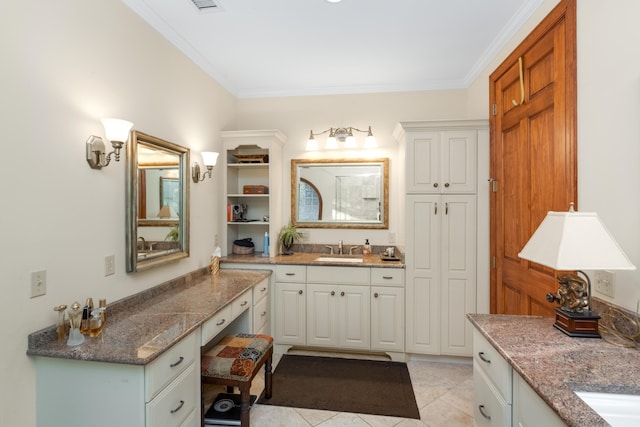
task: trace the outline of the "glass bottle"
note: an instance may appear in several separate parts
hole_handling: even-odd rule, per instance
[[[67,308],[67,305],[61,305],[54,307],[54,311],[58,312],[58,316],[56,325],[56,329],[57,337],[58,341],[64,341],[67,336],[66,332],[65,317],[65,312]]]
[[[83,311],[82,307],[79,302],[74,302],[71,307],[69,311],[69,316],[70,326],[69,337],[67,343],[68,346],[76,346],[81,344],[86,340],[80,331],[80,326],[82,319],[82,315]]]

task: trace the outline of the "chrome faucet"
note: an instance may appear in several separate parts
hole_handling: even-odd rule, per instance
[[[359,248],[359,246],[352,246],[350,247],[349,248],[349,255],[353,255],[353,250]]]
[[[338,253],[339,255],[343,255],[343,240],[339,240],[338,247]]]
[[[330,255],[333,255],[334,251],[333,250],[333,246],[328,245],[324,246],[330,250]]]
[[[144,237],[140,236],[139,235],[138,240],[142,240],[142,246],[141,250],[145,250],[146,248],[146,239],[145,241]]]

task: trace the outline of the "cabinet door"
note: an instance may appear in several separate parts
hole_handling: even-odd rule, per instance
[[[441,269],[441,354],[463,356],[472,356],[472,336],[473,328],[466,318],[466,314],[476,312],[476,196],[466,195],[447,195],[442,198],[441,233],[441,250],[442,258],[440,263]]]
[[[314,284],[307,284],[307,345],[313,346],[334,347],[338,344],[338,335],[337,298],[338,285]]]
[[[404,289],[399,287],[382,287],[376,286],[371,288],[371,347],[374,350],[391,351],[404,351]]]
[[[476,193],[477,159],[477,132],[474,130],[464,130],[462,131],[444,131],[441,135],[441,140],[440,159],[441,163],[440,170],[440,187],[443,193]]]
[[[407,135],[408,140],[406,147],[406,192],[411,193],[440,192],[440,132],[415,132]]]
[[[340,347],[363,349],[370,349],[370,286],[362,286],[340,285],[338,292],[337,310],[338,316],[338,343]]]
[[[406,257],[406,349],[410,352],[429,354],[438,354],[440,349],[440,279],[439,274],[440,252],[440,219],[443,210],[441,196],[437,195],[407,195],[406,216],[407,230],[411,230],[406,237],[407,246]]]
[[[277,344],[306,345],[306,298],[305,291],[306,285],[298,283],[276,283],[275,287],[276,291],[275,298],[275,340]]]
[[[561,427],[566,425],[555,411],[551,409],[548,405],[526,382],[519,374],[514,373],[513,378],[514,384],[513,389],[514,393],[513,404],[513,425],[520,427],[533,427],[537,426],[554,427]]]

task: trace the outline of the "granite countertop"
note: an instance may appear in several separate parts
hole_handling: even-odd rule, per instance
[[[242,255],[229,255],[221,258],[221,263],[237,263],[260,264],[275,264],[333,266],[366,267],[401,268],[405,268],[405,264],[402,260],[394,261],[386,261],[381,258],[380,254],[373,254],[368,256],[356,255],[352,257],[362,257],[363,263],[357,263],[333,261],[317,261],[317,257],[347,257],[344,255],[332,255],[325,253],[309,253],[297,252],[291,255],[281,255],[270,257],[264,257],[260,254]]]
[[[219,275],[201,274],[196,277],[165,285],[160,290],[152,288],[130,299],[124,308],[111,310],[111,305],[107,309],[107,320],[101,334],[97,337],[85,336],[85,343],[71,348],[64,342],[57,341],[53,326],[34,333],[29,336],[27,355],[114,363],[146,365],[190,333],[241,294],[270,275],[272,271],[264,270],[220,270]]]
[[[571,338],[553,327],[554,319],[547,317],[500,315],[476,314],[467,314],[468,319],[490,342],[507,361],[560,417],[569,426],[581,427],[588,426],[593,427],[609,425],[573,392],[575,391],[590,391],[640,394],[640,351],[635,348],[625,348],[597,338]]]

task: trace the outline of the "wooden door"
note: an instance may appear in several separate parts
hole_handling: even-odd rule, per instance
[[[557,290],[554,271],[518,258],[518,254],[549,210],[567,211],[570,202],[577,202],[576,115],[576,21],[575,0],[563,0],[490,76],[491,128],[491,175],[496,181],[491,198],[491,252],[494,257],[491,273],[491,313],[553,315],[553,305],[546,302],[545,294]]]

